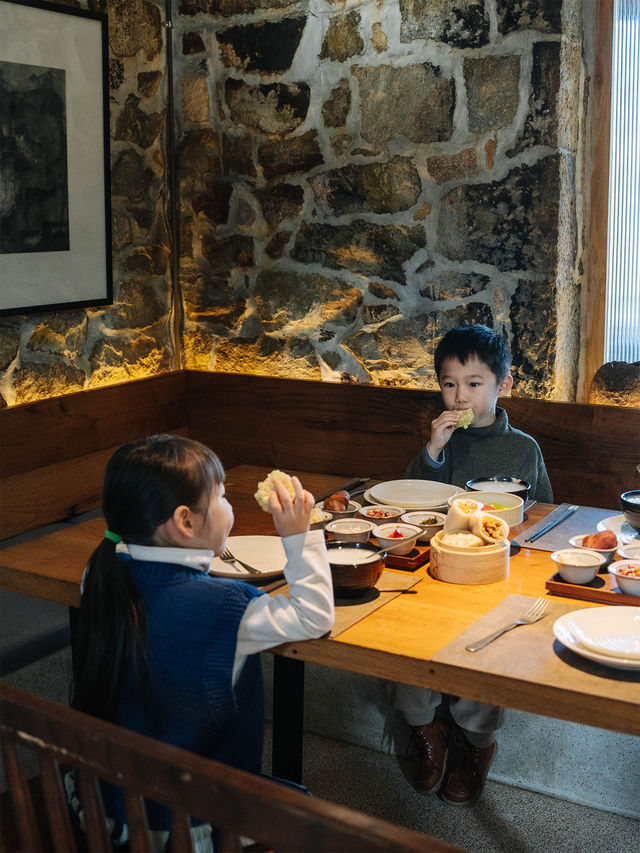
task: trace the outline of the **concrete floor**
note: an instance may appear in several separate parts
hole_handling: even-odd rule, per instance
[[[313,794],[329,801],[350,807],[445,841],[473,853],[629,853],[640,849],[640,821],[493,781],[488,781],[480,801],[472,808],[456,809],[444,804],[435,796],[424,796],[417,793],[410,784],[412,769],[410,763],[396,756],[311,735],[305,735],[304,781]],[[268,732],[264,755],[270,755],[270,737]]]

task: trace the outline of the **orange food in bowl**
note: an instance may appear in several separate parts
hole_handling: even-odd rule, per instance
[[[323,503],[323,508],[329,512],[343,512],[347,511],[350,498],[349,492],[345,490],[341,490],[327,497]]]
[[[583,547],[592,548],[599,550],[606,550],[616,548],[618,543],[616,534],[611,529],[585,536],[582,542]]]

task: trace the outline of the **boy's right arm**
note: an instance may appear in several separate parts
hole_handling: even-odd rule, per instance
[[[451,436],[457,427],[460,417],[461,412],[454,410],[445,410],[436,418],[431,423],[431,435],[426,447],[426,451],[433,462],[438,462],[443,451]]]

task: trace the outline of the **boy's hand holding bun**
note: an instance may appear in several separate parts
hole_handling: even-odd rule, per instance
[[[314,498],[308,491],[304,490],[298,478],[290,476],[284,472],[276,470],[270,473],[266,479],[259,484],[255,497],[261,508],[272,513],[277,533],[282,537],[293,535],[307,531],[309,527],[310,519],[314,504]]]
[[[473,422],[474,414],[472,409],[469,408],[462,411],[458,410],[446,410],[433,420],[431,426],[431,435],[427,447],[428,455],[435,461],[438,459],[442,451],[457,428],[467,428]]]

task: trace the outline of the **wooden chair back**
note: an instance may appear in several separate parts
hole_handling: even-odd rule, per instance
[[[131,851],[150,851],[144,797],[169,806],[171,813],[171,850],[181,853],[193,850],[189,821],[190,815],[209,822],[221,831],[221,851],[240,851],[240,836],[252,838],[267,850],[312,853],[348,851],[432,851],[439,853],[456,850],[448,844],[302,793],[137,734],[3,684],[0,693],[0,733],[5,768],[20,847],[2,849],[65,851],[110,851],[98,779],[120,785],[125,791]],[[80,841],[70,821],[63,784],[63,771],[72,767],[76,769],[86,821],[86,836]],[[49,836],[42,834],[23,765],[24,747],[37,755]]]

